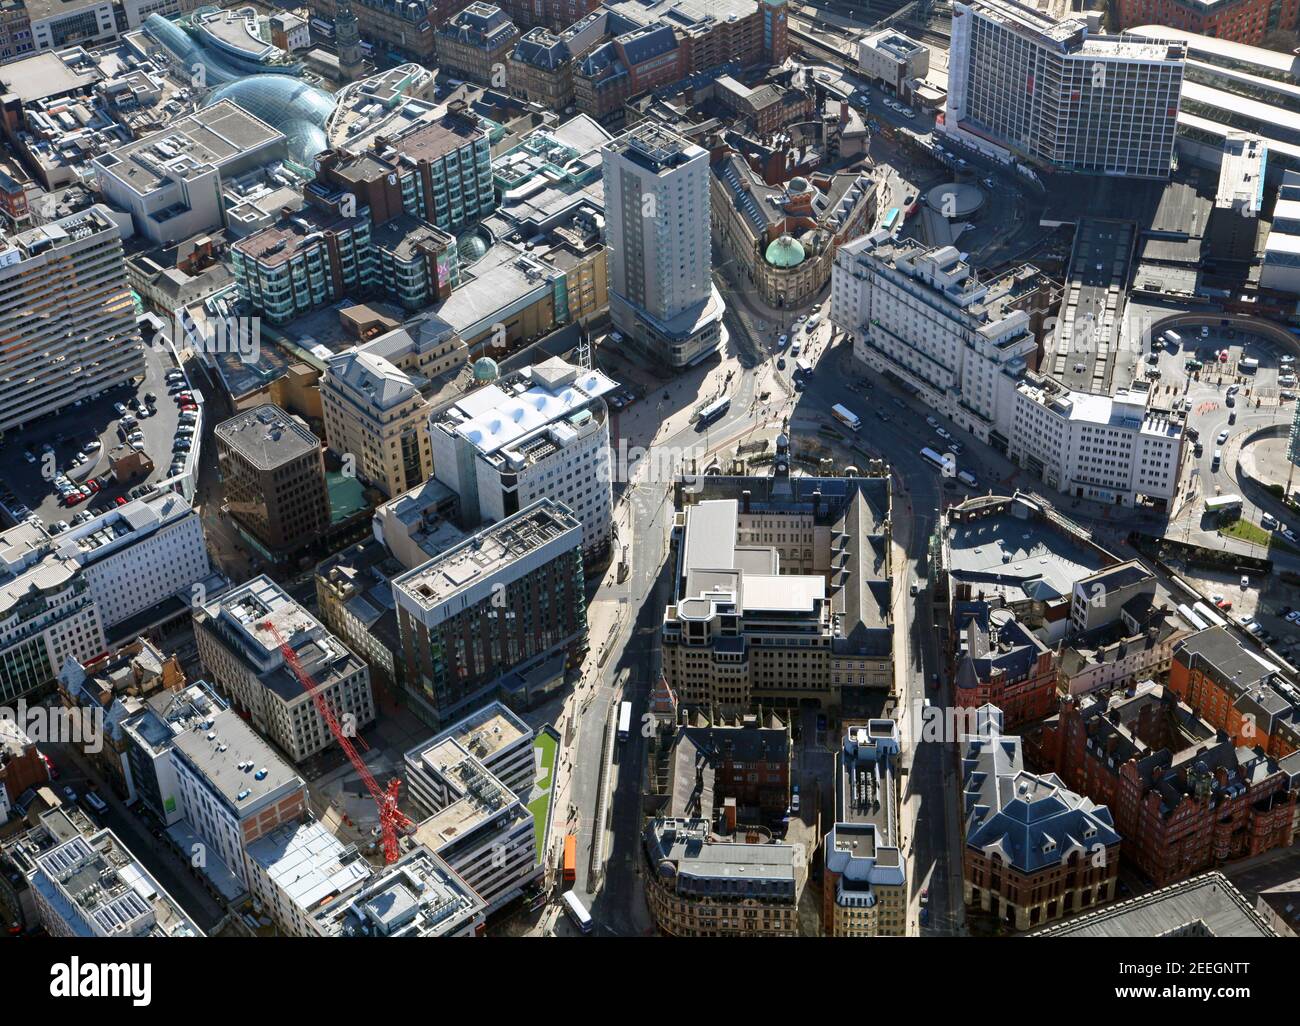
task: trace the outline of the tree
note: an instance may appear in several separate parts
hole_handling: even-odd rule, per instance
[[[1261,46],[1268,49],[1289,53],[1294,53],[1300,46],[1300,32],[1277,29],[1266,34],[1260,42]]]

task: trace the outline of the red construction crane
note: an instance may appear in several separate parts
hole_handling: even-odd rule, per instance
[[[399,858],[398,834],[413,829],[413,823],[398,809],[399,778],[393,777],[385,790],[381,788],[357,752],[351,738],[346,734],[315,681],[302,667],[295,652],[270,620],[260,625],[270,633],[277,643],[285,661],[314,702],[316,708],[361,778],[378,808],[381,827],[385,862],[391,864]]]

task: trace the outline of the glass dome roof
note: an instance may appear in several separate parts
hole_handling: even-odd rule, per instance
[[[488,244],[477,232],[470,230],[457,239],[457,249],[459,261],[462,267],[470,265],[482,258],[488,250]]]
[[[285,134],[291,158],[304,168],[312,169],[316,155],[329,148],[324,129],[335,105],[333,98],[321,89],[287,75],[262,74],[242,78],[224,85],[212,94],[211,103],[227,98],[244,110]]]
[[[805,250],[802,244],[795,239],[788,235],[782,235],[772,242],[768,247],[765,253],[765,259],[770,265],[780,268],[792,268],[798,266],[805,258]]]

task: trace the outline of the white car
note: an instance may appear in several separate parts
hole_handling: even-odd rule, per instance
[[[941,438],[948,440],[952,438],[952,435],[943,428],[936,429],[936,434]]]
[[[1295,363],[1295,357],[1290,355],[1285,355],[1280,358],[1280,363],[1284,365],[1289,365]]]
[[[1300,623],[1300,610],[1294,610],[1286,615],[1286,621],[1293,623]]]
[[[1217,443],[1221,445],[1228,439],[1229,435],[1229,431],[1225,429],[1226,430],[1221,431],[1217,437]]]
[[[1282,527],[1280,532],[1285,539],[1290,542],[1295,543],[1297,538],[1293,531],[1286,527]]]

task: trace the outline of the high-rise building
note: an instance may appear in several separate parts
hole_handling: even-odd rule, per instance
[[[943,129],[983,139],[1032,163],[1059,171],[1165,179],[1170,174],[1183,78],[1185,44],[1092,34],[1083,20],[1061,20],[1010,0],[974,0],[953,4],[949,86]]]
[[[542,878],[545,870],[538,848],[538,833],[532,813],[520,798],[455,738],[447,737],[421,754],[421,771],[433,782],[442,802],[430,817],[419,823],[413,835],[414,843],[425,845],[448,864],[485,903],[489,914],[517,897]]]
[[[327,444],[343,459],[351,455],[357,477],[392,498],[422,484],[434,471],[428,431],[430,396],[465,367],[465,345],[449,325],[433,317],[407,328],[399,328],[328,358],[320,392]]]
[[[608,144],[603,150],[606,212],[610,273],[610,312],[614,325],[635,345],[672,368],[694,365],[720,347],[725,303],[711,281],[710,174],[708,151],[647,120]]]
[[[539,775],[534,752],[534,730],[500,702],[493,702],[408,751],[405,756],[404,787],[411,798],[431,813],[446,806],[451,798],[446,779],[429,771],[427,755],[449,738],[480,761],[483,767],[520,797],[527,800]]]
[[[68,406],[90,395],[144,374],[144,354],[127,276],[120,230],[105,207],[99,205],[7,238],[0,236],[0,433]]]
[[[542,498],[393,581],[407,693],[422,715],[436,723],[448,723],[487,703],[511,678],[555,663],[557,675],[578,662],[588,645],[580,526],[563,504]]]
[[[335,743],[311,696],[288,665],[279,645],[282,638],[294,651],[298,664],[315,682],[316,694],[326,699],[343,728],[358,731],[374,721],[375,709],[368,667],[271,579],[261,576],[194,610],[194,631],[199,655],[213,678],[239,709],[248,711],[253,726],[276,743],[297,764]],[[264,626],[272,623],[274,632]]]
[[[429,428],[435,477],[459,496],[462,520],[468,528],[499,521],[544,497],[563,503],[581,523],[583,549],[588,556],[600,553],[609,545],[612,526],[612,474],[608,410],[603,398],[619,386],[599,370],[586,370],[554,357],[495,383],[482,386],[433,415]]]
[[[300,422],[280,408],[268,403],[235,415],[215,428],[218,458],[229,513],[243,535],[269,560],[277,561],[320,539],[330,522],[330,508],[324,474],[323,451],[320,441]]]

